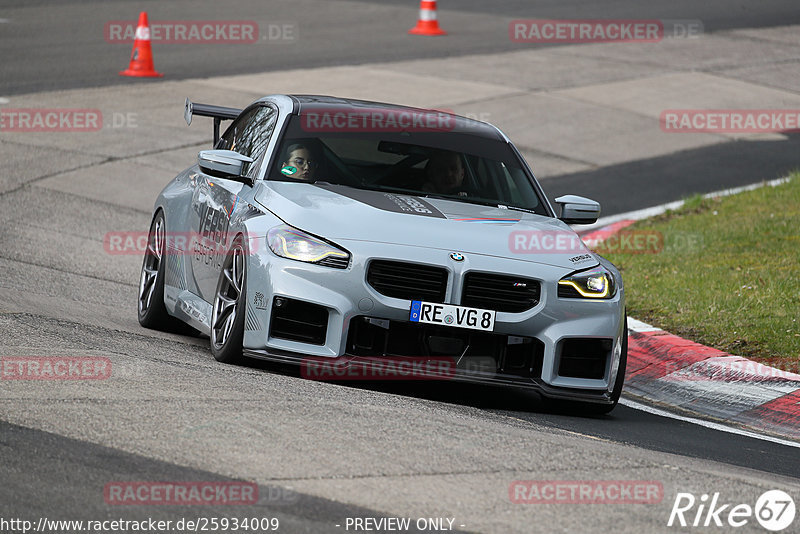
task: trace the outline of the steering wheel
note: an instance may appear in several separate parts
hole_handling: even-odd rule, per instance
[[[411,154],[400,160],[381,172],[379,176],[373,181],[373,184],[378,185],[382,185],[397,173],[403,170],[408,169],[428,158],[428,154]]]

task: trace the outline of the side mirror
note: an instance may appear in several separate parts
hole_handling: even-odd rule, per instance
[[[568,224],[591,224],[597,221],[601,211],[599,203],[587,198],[575,195],[564,195],[555,199],[555,202],[561,206],[561,216],[558,218]]]
[[[250,181],[243,176],[246,172],[246,165],[252,163],[253,159],[233,151],[227,150],[205,150],[198,153],[198,164],[201,170],[209,175],[244,182]]]

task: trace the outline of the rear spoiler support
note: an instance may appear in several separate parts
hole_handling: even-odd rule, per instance
[[[220,137],[220,123],[224,120],[233,120],[237,118],[242,110],[238,109],[206,104],[194,103],[187,98],[185,101],[184,117],[188,125],[191,124],[193,115],[212,117],[214,120],[214,140],[213,145],[215,147]]]

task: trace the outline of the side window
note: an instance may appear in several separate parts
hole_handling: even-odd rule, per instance
[[[237,118],[227,129],[221,137],[216,147],[218,149],[231,150],[235,150],[233,147],[237,145],[245,125],[251,120],[257,109],[253,109]]]
[[[253,158],[254,166],[264,154],[276,124],[278,114],[276,110],[268,106],[259,106],[249,111],[235,120],[221,138],[217,146],[218,149],[232,150],[246,156]]]

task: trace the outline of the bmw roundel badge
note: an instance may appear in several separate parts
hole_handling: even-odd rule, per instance
[[[456,252],[452,252],[450,255],[450,258],[455,261],[459,262],[464,260],[464,255],[460,253]]]

